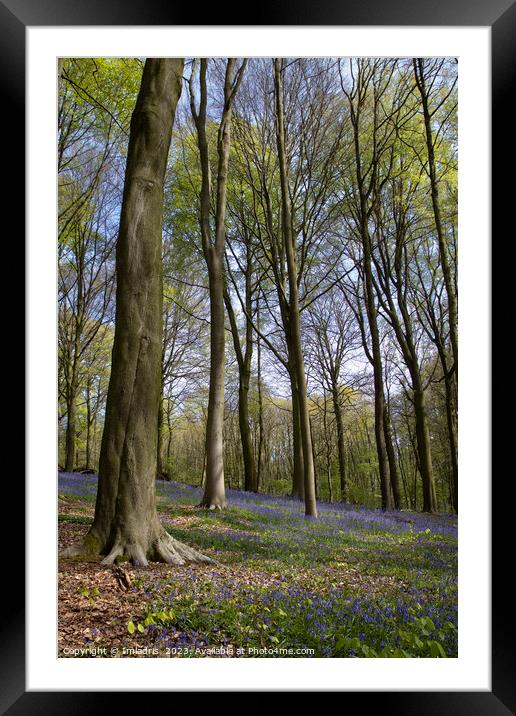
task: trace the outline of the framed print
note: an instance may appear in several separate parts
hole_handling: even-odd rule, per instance
[[[14,500],[25,502],[26,573],[15,579],[17,598],[6,616],[0,703],[5,713],[89,713],[118,691],[349,691],[373,706],[411,713],[515,713],[513,642],[508,623],[512,599],[504,585],[510,505],[504,487],[491,476],[491,455],[503,451],[506,426],[490,434],[491,395],[506,395],[501,367],[490,384],[490,253],[499,253],[511,186],[500,178],[514,144],[507,109],[513,77],[516,10],[508,0],[484,4],[453,1],[435,9],[429,5],[371,0],[350,8],[334,3],[256,9],[246,24],[221,24],[212,9],[203,17],[205,24],[190,24],[194,14],[186,7],[166,9],[156,2],[107,3],[102,9],[78,2],[6,0],[0,6],[6,136],[13,147],[26,147],[9,163],[8,207],[26,186],[26,207],[18,210],[17,234],[26,216],[27,333],[26,485],[13,481]],[[104,419],[112,427],[120,413],[127,432],[117,460],[137,461],[138,470],[122,469],[101,554],[131,606],[110,615],[114,640],[81,622],[113,586],[88,581],[73,549],[92,533],[100,512],[96,473],[99,458],[108,464]],[[146,317],[156,275],[143,236],[160,236],[164,217],[188,238],[165,253],[165,302],[171,317],[178,306],[187,316],[177,392],[183,408],[174,413],[172,393],[163,396],[180,369],[164,374],[155,386],[151,373],[132,386],[142,405],[160,399],[158,427],[133,415],[126,385],[155,361],[173,362],[167,347],[153,357],[152,330],[163,330]],[[76,418],[77,395],[67,404],[74,378],[65,378],[63,427],[56,428],[57,343],[76,319],[56,313],[56,283],[67,304],[89,300],[102,318],[85,319],[84,365],[110,364],[102,375],[92,367]],[[55,178],[58,161],[70,162],[71,140],[61,154],[55,140],[61,83],[81,89],[75,108],[84,123],[73,142],[81,142],[93,114],[82,112],[94,102],[102,118],[103,161],[87,139],[82,146],[85,170],[74,167],[59,184]],[[306,580],[330,580],[336,607],[327,596],[306,592],[294,551],[297,518],[287,500],[296,495],[296,439],[302,456],[304,480],[299,492],[307,519],[315,523],[320,502],[329,567],[314,547],[322,532],[310,527],[312,557],[322,567],[306,573]],[[70,276],[78,266],[68,222],[62,230],[66,269],[56,271],[56,222],[63,201],[81,208],[97,201],[93,219],[77,219],[79,242],[91,240],[96,273],[86,297]],[[262,465],[263,414],[269,415],[268,470],[260,500],[244,447],[224,454],[232,509],[214,531],[221,537],[215,550],[202,535],[225,505],[221,426],[243,447],[245,430],[254,425],[249,449]],[[167,592],[168,612],[137,569],[156,563],[208,562],[215,576],[209,586],[194,576]],[[412,582],[394,570],[419,543],[427,545],[426,558],[456,579],[458,519],[458,649],[456,596],[442,613],[422,609],[426,589],[441,595],[445,582],[426,583],[429,567],[411,556]],[[162,196],[169,146],[161,165],[139,158],[135,101],[142,112],[152,103],[143,132],[147,153],[162,143],[159,120],[177,127],[173,172],[184,199]],[[353,631],[354,620],[374,622],[372,605],[387,604],[385,613],[394,622],[406,609],[407,593],[417,608],[407,620],[421,624],[368,642],[368,626]],[[332,395],[326,356],[334,349],[320,337],[330,324],[357,350],[351,359],[353,377],[336,376]],[[313,262],[309,233],[317,221],[322,235],[344,205],[351,218],[346,221],[350,247],[345,259],[329,238]],[[224,413],[224,370],[221,408],[216,419],[215,325],[221,325],[222,365],[225,350],[236,356],[225,376],[235,408]],[[341,578],[368,581],[368,572],[359,573],[367,540],[374,555],[366,609],[352,590],[343,602]],[[69,558],[66,622],[58,622],[56,524],[59,516],[61,554]],[[117,95],[117,114],[80,84],[81,65],[67,60],[94,61],[93,80]],[[113,331],[131,345],[135,320],[145,324],[133,368],[123,373],[124,360]],[[161,658],[209,655],[212,641],[226,619],[218,656],[239,656],[235,634],[244,634],[248,657],[276,655],[284,658]],[[361,442],[341,438],[351,423],[338,423],[340,400],[361,416]],[[458,439],[458,468],[443,447],[432,445],[442,475],[436,488],[431,479],[430,442]],[[442,234],[458,248],[458,339],[453,318],[456,277],[450,276]],[[336,633],[329,634],[326,613],[345,604],[352,616]],[[152,507],[139,500],[139,476],[150,459]],[[299,396],[295,408],[284,395],[312,380],[311,407]],[[299,215],[301,270],[288,248]],[[441,220],[435,167],[448,176]],[[286,520],[269,531],[253,533],[276,509]],[[142,264],[123,263],[136,231]],[[252,408],[258,417],[241,417],[242,391],[254,394]],[[377,375],[392,376],[380,411]],[[188,236],[200,230],[203,249],[193,259]],[[257,560],[280,555],[277,569],[255,570]],[[251,335],[247,383],[243,380],[245,332]],[[268,380],[285,381],[286,393],[265,394]],[[261,231],[284,236],[281,250],[267,244]],[[255,249],[225,228],[228,214],[238,236],[255,235]],[[349,134],[345,139],[335,132],[343,105]],[[300,277],[306,263],[322,276],[311,284]],[[131,207],[130,168],[139,166],[134,184],[140,193]],[[389,579],[399,579],[397,602],[388,603]],[[132,513],[146,529],[123,533]],[[288,610],[306,600],[303,625]],[[198,373],[212,356],[209,388]],[[154,500],[156,482],[160,520],[170,519],[171,529],[159,527]],[[237,572],[246,586],[233,594],[228,586]],[[118,403],[110,366],[120,363]],[[359,525],[364,542],[356,543],[344,531]],[[282,414],[298,411],[299,435]],[[296,330],[314,337],[309,347],[296,343]],[[186,94],[172,103],[175,75]],[[266,150],[252,154],[259,126]],[[226,179],[231,161],[242,167],[237,179]],[[240,97],[248,98],[249,115],[234,108]],[[379,319],[391,342],[376,340]],[[212,104],[205,98],[214,83],[221,89]],[[8,547],[21,566],[22,543]],[[510,284],[510,275],[492,284],[495,292]],[[283,484],[282,471],[293,469],[294,483]],[[425,238],[429,221],[441,243]],[[151,457],[140,447],[152,432]],[[239,148],[231,156],[228,124]],[[280,277],[273,251],[284,252]],[[167,86],[157,111],[156,87]],[[400,467],[400,498],[392,475]],[[55,468],[59,470],[59,505],[56,504]],[[334,287],[342,293],[321,308]],[[423,326],[413,341],[411,320]],[[137,643],[142,653],[126,651],[126,643]],[[431,392],[431,410],[418,396]],[[180,506],[174,511],[167,502],[171,494]],[[362,176],[360,162],[367,156],[369,167]],[[103,344],[98,326],[109,325]],[[243,207],[254,207],[250,225]],[[191,482],[175,477],[192,470]],[[269,172],[274,174],[274,192],[269,193]],[[343,328],[348,313],[355,330]],[[337,262],[343,273],[330,280]]]

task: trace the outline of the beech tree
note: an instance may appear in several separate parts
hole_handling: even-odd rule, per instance
[[[246,59],[237,67],[236,58],[229,58],[226,64],[223,94],[224,94],[222,115],[217,134],[217,158],[215,228],[212,232],[211,211],[212,187],[207,128],[207,114],[208,96],[207,79],[208,59],[202,57],[200,61],[199,82],[200,97],[198,109],[196,105],[194,86],[198,62],[194,63],[189,82],[191,111],[196,127],[202,178],[200,198],[200,226],[202,247],[208,270],[210,305],[210,375],[206,438],[206,481],[201,506],[211,509],[222,509],[226,504],[224,478],[223,435],[224,401],[225,338],[224,315],[224,258],[226,205],[232,112],[234,101],[245,69]]]
[[[253,351],[253,330],[251,317],[254,291],[253,286],[254,270],[253,249],[245,223],[242,223],[242,230],[244,241],[244,251],[243,262],[238,262],[243,274],[245,286],[245,321],[244,346],[241,345],[239,329],[228,286],[224,286],[224,299],[228,315],[239,374],[239,392],[238,401],[239,427],[244,467],[244,490],[257,492],[258,488],[258,478],[249,422],[249,395],[251,376],[251,366]],[[228,263],[228,273],[232,270]]]
[[[373,210],[373,192],[379,180],[378,175],[380,157],[390,150],[389,143],[392,131],[390,127],[379,114],[379,107],[389,87],[389,81],[394,71],[394,63],[382,60],[370,61],[366,59],[357,61],[356,66],[350,60],[351,88],[347,88],[340,65],[341,86],[349,104],[354,155],[356,190],[354,217],[361,242],[362,253],[360,268],[363,278],[363,300],[370,339],[370,350],[369,355],[373,368],[375,399],[375,433],[382,498],[382,509],[389,509],[393,503],[389,486],[389,466],[385,435],[385,398],[383,384],[383,371],[377,302],[374,286],[373,252],[374,248],[370,221]],[[369,153],[364,148],[365,124],[372,135]]]
[[[155,490],[162,349],[162,234],[163,184],[175,113],[182,86],[183,59],[146,59],[140,89],[132,116],[119,232],[116,249],[116,271],[117,277],[115,331],[111,372],[100,458],[98,488],[93,524],[82,543],[69,547],[62,555],[71,556],[86,553],[104,555],[103,563],[109,564],[122,557],[129,558],[134,564],[146,565],[149,560],[180,564],[186,561],[210,561],[206,557],[171,537],[159,522],[155,502]]]

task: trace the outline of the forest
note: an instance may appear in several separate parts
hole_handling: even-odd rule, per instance
[[[62,58],[58,67],[57,147],[58,437],[60,656],[105,656],[103,646],[144,649],[143,656],[241,655],[252,656],[457,656],[456,527],[458,509],[457,62],[455,58]]]

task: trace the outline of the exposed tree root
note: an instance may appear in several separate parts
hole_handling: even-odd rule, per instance
[[[218,503],[206,503],[202,502],[197,505],[198,508],[209,510],[221,510],[225,508],[226,504],[223,505]]]
[[[89,531],[82,540],[67,547],[60,551],[59,556],[65,558],[71,558],[80,557],[84,559],[90,559],[94,558],[99,559],[101,555],[101,542],[97,535],[93,532]]]
[[[170,536],[166,531],[162,530],[149,549],[145,550],[141,543],[118,539],[107,556],[100,562],[107,565],[113,564],[118,557],[126,557],[136,566],[147,566],[149,560],[177,565],[182,565],[188,562],[193,563],[213,563],[212,559],[200,553]]]
[[[187,563],[216,563],[213,559],[199,552],[174,538],[161,528],[150,546],[146,549],[142,542],[118,535],[108,554],[101,560],[101,564],[108,565],[114,564],[118,558],[130,561],[135,566],[147,566],[149,561],[162,562],[169,564],[180,565]],[[61,551],[60,556],[65,558],[82,557],[92,557],[92,549],[88,545],[88,534],[84,540],[68,547]],[[95,553],[100,557],[99,551]]]

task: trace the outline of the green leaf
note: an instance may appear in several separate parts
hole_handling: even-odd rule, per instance
[[[134,634],[135,630],[135,626],[132,620],[131,619],[128,623],[127,627],[128,631],[130,634]]]

